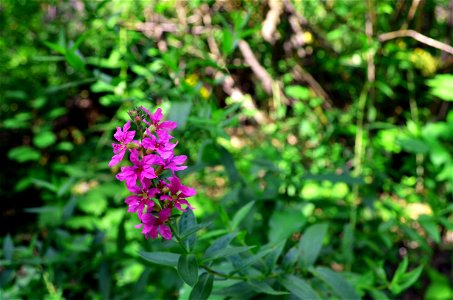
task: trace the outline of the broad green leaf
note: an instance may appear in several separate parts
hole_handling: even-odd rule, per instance
[[[427,80],[427,85],[431,87],[430,93],[435,96],[443,100],[448,101],[453,101],[453,95],[452,91],[453,81],[453,75],[451,74],[437,74],[433,79]]]
[[[177,122],[178,126],[179,129],[183,129],[186,127],[187,121],[192,109],[192,102],[186,101],[175,101],[171,103],[171,108],[169,112],[168,117],[169,120]]]
[[[383,291],[377,290],[371,290],[370,293],[372,296],[374,300],[392,300],[391,298],[386,295]]]
[[[300,278],[293,275],[287,275],[283,278],[280,278],[279,281],[286,289],[300,299],[305,300],[317,300],[321,298],[318,295],[306,281]]]
[[[299,230],[305,224],[306,220],[305,216],[298,210],[296,210],[289,208],[283,211],[275,211],[270,218],[269,223],[270,229],[268,233],[269,242],[274,243],[285,240],[293,233]]]
[[[179,274],[182,280],[188,284],[188,285],[193,286],[195,285],[198,279],[198,266],[196,258],[193,254],[188,254],[190,255],[181,255],[179,258],[177,267],[178,271]]]
[[[233,51],[235,46],[234,35],[232,31],[228,28],[225,28],[222,33],[223,33],[222,37],[222,41],[221,45],[223,54],[226,56],[230,55]]]
[[[287,86],[285,89],[285,93],[288,97],[293,98],[297,100],[305,100],[309,99],[310,95],[310,93],[309,89],[303,86],[298,86],[292,85],[294,86]]]
[[[328,224],[321,223],[323,224],[316,224],[311,226],[305,230],[302,237],[299,242],[299,249],[301,250],[301,254],[302,262],[305,267],[309,267],[314,264],[321,250],[323,241],[328,229]]]
[[[166,266],[175,267],[177,266],[180,255],[180,254],[173,253],[167,252],[148,252],[140,251],[139,254],[142,258],[153,263]]]
[[[237,183],[241,182],[241,177],[236,167],[234,159],[230,152],[224,147],[219,145],[217,145],[218,151],[220,154],[220,159],[225,168],[226,171],[231,184],[234,185]]]
[[[430,217],[426,216],[422,216],[418,219],[420,224],[434,241],[434,242],[438,244],[441,242],[440,231],[437,225],[434,220]]]
[[[11,260],[13,256],[14,246],[13,241],[10,235],[8,233],[5,238],[3,242],[3,255],[6,260]]]
[[[196,240],[196,235],[194,234],[186,234],[186,232],[190,231],[195,227],[197,222],[196,221],[195,215],[193,214],[192,210],[188,209],[187,211],[183,213],[178,222],[178,228],[179,234],[180,236],[184,235],[184,238],[181,238],[190,251],[194,248]]]
[[[231,226],[232,230],[235,230],[242,221],[247,215],[250,211],[255,203],[256,202],[252,201],[250,202],[237,211],[233,218],[231,222]]]
[[[193,288],[191,294],[190,292],[189,299],[192,300],[203,300],[208,299],[211,293],[213,286],[213,282],[214,278],[212,274],[207,273],[203,273],[200,277],[198,281]]]
[[[55,134],[53,132],[49,131],[42,131],[34,136],[33,142],[36,147],[41,148],[45,148],[55,143],[56,139],[57,139]]]
[[[318,267],[311,272],[317,277],[324,281],[327,285],[331,287],[335,294],[344,300],[350,300],[361,299],[357,292],[352,286],[341,274],[324,267]]]
[[[178,224],[178,230],[180,236],[197,224],[195,216],[192,211],[193,210],[186,210],[188,211],[184,212],[183,213],[179,219]]]
[[[9,150],[7,155],[9,159],[14,160],[20,163],[21,163],[29,161],[36,161],[40,159],[40,153],[36,150],[30,147],[26,146],[20,146],[22,147],[11,148],[13,149]]]
[[[256,246],[243,246],[239,247],[233,247],[223,248],[218,250],[214,252],[209,255],[205,255],[204,259],[202,260],[207,261],[214,260],[220,258],[226,257],[245,252],[255,247]]]

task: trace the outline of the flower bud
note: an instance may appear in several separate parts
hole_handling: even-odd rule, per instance
[[[140,147],[139,145],[133,142],[131,142],[127,144],[127,149],[139,149]]]

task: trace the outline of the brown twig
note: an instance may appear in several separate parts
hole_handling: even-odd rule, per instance
[[[293,74],[295,78],[295,79],[300,80],[307,83],[313,90],[317,96],[323,99],[323,106],[326,110],[332,107],[331,99],[327,93],[311,74],[299,65],[296,65],[293,69]]]
[[[247,42],[243,40],[238,41],[238,46],[244,58],[246,64],[249,65],[252,70],[261,82],[263,87],[267,94],[272,95],[272,86],[273,80],[267,71],[261,65],[256,58],[253,52]]]
[[[453,55],[453,47],[424,35],[416,31],[412,30],[399,30],[395,31],[386,33],[379,35],[380,42],[384,42],[392,39],[406,37],[410,37],[422,43],[450,54]]]
[[[270,8],[263,23],[261,32],[264,39],[268,42],[273,44],[277,38],[276,34],[275,34],[277,26],[280,21],[280,16],[282,12],[283,8],[283,3],[279,0],[268,0],[269,8]]]

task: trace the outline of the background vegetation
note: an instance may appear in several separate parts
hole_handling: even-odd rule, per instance
[[[217,237],[230,234],[232,246],[256,246],[248,251],[216,262],[210,267],[227,272],[251,257],[262,255],[234,274],[246,276],[258,272],[264,285],[252,280],[215,280],[212,299],[291,298],[303,295],[299,279],[307,283],[323,298],[346,299],[350,292],[366,299],[452,299],[453,202],[453,114],[451,110],[453,71],[453,2],[448,0],[318,1],[88,1],[27,1],[3,0],[0,4],[0,134],[1,156],[0,297],[4,299],[186,299],[191,288],[179,278],[175,268],[158,266],[139,256],[140,251],[180,251],[176,243],[145,239],[134,226],[139,220],[126,212],[125,198],[129,193],[114,177],[118,169],[108,169],[113,131],[128,119],[127,111],[140,104],[152,109],[161,106],[167,118],[180,123],[173,135],[180,141],[177,152],[189,155],[189,168],[182,177],[185,183],[197,188],[198,194],[192,202],[198,222],[211,224],[198,232],[194,253],[203,253]],[[267,274],[255,265],[263,258],[274,273]]]

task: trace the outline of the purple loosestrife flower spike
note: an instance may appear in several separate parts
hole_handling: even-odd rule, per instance
[[[177,122],[162,121],[163,116],[162,111],[159,107],[153,114],[142,107],[128,112],[140,132],[140,140],[133,140],[136,131],[130,130],[131,122],[127,122],[122,128],[118,127],[114,137],[119,143],[112,143],[114,154],[108,166],[113,166],[119,163],[124,157],[128,148],[130,153],[129,158],[131,165],[122,167],[116,178],[125,182],[127,188],[133,194],[126,198],[125,202],[128,206],[128,212],[136,213],[140,221],[136,228],[142,228],[142,232],[146,238],[157,238],[159,235],[168,240],[172,239],[172,231],[168,225],[172,222],[170,218],[173,209],[184,211],[193,208],[186,199],[196,194],[195,189],[182,185],[180,180],[175,173],[188,167],[183,165],[188,158],[184,155],[175,156],[174,149],[179,142],[171,143],[170,140],[174,138],[168,132],[177,127]]]

